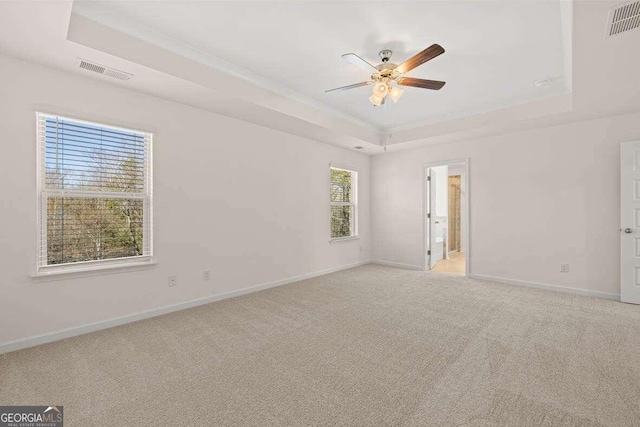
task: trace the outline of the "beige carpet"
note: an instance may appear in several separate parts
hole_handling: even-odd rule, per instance
[[[91,334],[0,356],[0,404],[64,404],[66,426],[215,426],[323,425],[544,426],[640,426],[640,307],[604,300],[372,265],[352,269]]]

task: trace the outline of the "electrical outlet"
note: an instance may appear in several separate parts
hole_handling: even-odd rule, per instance
[[[168,285],[169,287],[173,287],[177,285],[177,276],[173,275],[170,275],[168,279]]]
[[[560,264],[560,272],[563,273],[568,273],[569,271],[569,264],[567,263],[564,263]]]
[[[203,280],[206,281],[210,280],[211,278],[211,274],[210,270],[204,270],[203,273]]]

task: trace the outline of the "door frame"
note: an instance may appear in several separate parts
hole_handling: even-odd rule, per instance
[[[427,254],[430,244],[429,236],[430,230],[430,222],[426,220],[430,209],[429,202],[429,186],[427,182],[428,173],[430,168],[441,166],[464,165],[466,190],[463,198],[466,208],[466,217],[463,223],[464,232],[462,233],[465,237],[466,241],[465,264],[465,277],[469,278],[471,274],[470,268],[471,250],[471,246],[470,219],[471,215],[470,196],[471,183],[470,174],[470,158],[458,158],[460,159],[443,160],[443,161],[424,163],[422,166],[422,183],[423,207],[422,212],[423,242],[423,253],[422,262],[423,270],[430,271],[430,267],[427,261]]]

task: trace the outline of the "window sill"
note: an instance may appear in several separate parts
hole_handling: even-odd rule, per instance
[[[37,282],[69,279],[74,278],[94,276],[101,275],[122,273],[131,271],[144,270],[155,267],[158,263],[152,260],[130,262],[86,267],[67,267],[58,269],[54,269],[50,271],[40,271],[31,275],[32,279]]]
[[[329,240],[330,245],[331,244],[345,242],[355,240],[359,240],[360,238],[360,236],[351,236],[349,237],[333,238]]]

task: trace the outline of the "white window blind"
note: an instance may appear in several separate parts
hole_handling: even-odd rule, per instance
[[[124,129],[46,114],[37,113],[39,217],[39,243],[38,272],[45,272],[72,267],[87,267],[150,260],[152,253],[152,134]]]
[[[330,238],[335,239],[354,237],[358,235],[357,230],[357,172],[350,170],[332,167],[330,169],[330,195],[331,205],[330,209],[331,223],[331,231]]]

